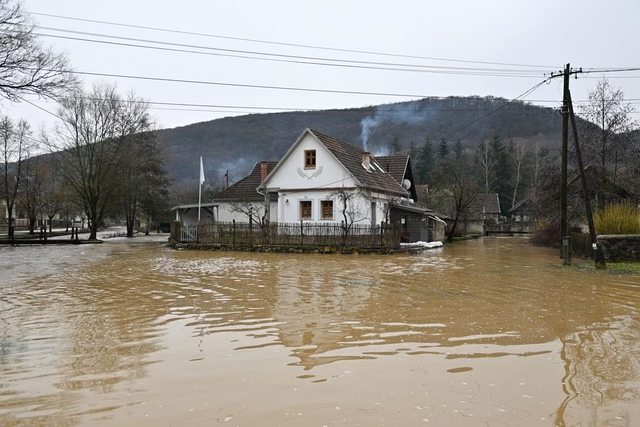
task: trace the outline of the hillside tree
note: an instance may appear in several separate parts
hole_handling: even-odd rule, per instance
[[[522,186],[523,184],[525,172],[527,155],[528,154],[525,143],[520,141],[521,142],[514,143],[512,139],[509,146],[508,153],[511,161],[513,173],[512,180],[513,193],[511,199],[511,208],[521,201]]]
[[[431,183],[431,176],[435,163],[435,158],[433,150],[433,146],[428,137],[427,137],[419,151],[417,159],[417,165],[416,170],[419,182],[427,185]]]
[[[438,146],[438,160],[443,160],[449,157],[449,149],[448,144],[445,138],[442,138]]]
[[[493,188],[494,175],[497,162],[491,145],[485,141],[482,141],[478,146],[477,151],[478,165],[484,186],[484,193],[489,193]]]
[[[506,147],[503,140],[500,135],[496,132],[489,143],[495,159],[494,178],[494,186],[489,192],[497,192],[499,196],[501,212],[505,212],[509,206],[510,208],[511,190],[511,170]]]

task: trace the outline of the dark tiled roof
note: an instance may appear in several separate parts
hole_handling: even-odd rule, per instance
[[[525,198],[510,209],[509,208],[509,213],[520,211],[532,211],[533,209],[533,203],[531,199],[527,198]]]
[[[347,143],[313,130],[310,130],[318,139],[347,169],[365,188],[381,191],[390,194],[406,198],[408,194],[394,178],[391,174],[386,171],[376,160],[372,155],[371,160],[371,167],[370,171],[366,171],[362,165],[362,156],[365,151],[360,147]]]
[[[213,199],[214,202],[239,201],[246,202],[255,201],[264,201],[264,196],[256,192],[257,187],[261,184],[261,162],[257,162],[254,166],[249,175],[215,196]],[[265,162],[267,165],[267,174],[271,172],[277,164],[277,162]]]
[[[500,208],[498,193],[488,193],[484,194],[478,194],[475,200],[472,205],[471,209],[476,210],[480,213],[489,214],[500,214],[501,211]]]
[[[393,178],[398,182],[401,183],[404,178],[409,158],[409,155],[399,154],[388,156],[379,156],[375,158],[380,166],[386,171],[390,173]]]

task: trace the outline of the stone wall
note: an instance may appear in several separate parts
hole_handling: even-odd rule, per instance
[[[607,261],[617,262],[630,261],[640,261],[640,235],[597,235],[597,240],[602,246],[605,257]]]

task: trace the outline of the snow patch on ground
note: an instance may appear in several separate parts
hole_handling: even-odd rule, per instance
[[[419,242],[405,243],[401,243],[401,247],[406,248],[435,248],[442,247],[443,243],[439,241],[426,242],[422,241],[417,241]]]

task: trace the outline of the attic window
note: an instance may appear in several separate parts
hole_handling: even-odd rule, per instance
[[[316,150],[306,150],[304,151],[305,161],[305,169],[315,169],[316,167]]]

